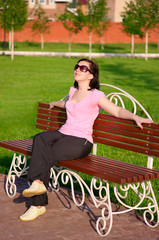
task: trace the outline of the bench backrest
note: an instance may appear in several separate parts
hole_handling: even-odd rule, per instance
[[[142,130],[136,125],[134,121],[121,119],[111,116],[104,114],[99,114],[94,124],[93,129],[93,138],[95,143],[99,143],[108,145],[140,153],[152,156],[156,156],[159,157],[159,124],[143,124],[144,128]],[[36,127],[40,129],[47,130],[49,131],[58,129],[61,125],[65,123],[66,119],[66,114],[65,109],[55,108],[48,111],[49,105],[45,103],[39,103],[38,113],[37,118],[37,123]]]

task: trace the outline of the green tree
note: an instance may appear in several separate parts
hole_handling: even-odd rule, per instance
[[[104,49],[104,45],[103,36],[105,31],[108,27],[110,23],[107,16],[108,12],[107,4],[106,0],[98,0],[97,11],[97,16],[99,20],[99,25],[95,30],[95,34],[97,34],[100,38],[101,36],[101,47],[102,51]]]
[[[88,3],[88,11],[86,16],[85,17],[85,24],[87,28],[87,30],[89,34],[89,57],[91,60],[92,46],[92,33],[98,33],[106,27],[105,23],[106,23],[107,8],[106,7],[106,0],[100,0],[96,1],[88,0],[87,5]]]
[[[59,16],[58,19],[58,20],[62,22],[64,27],[69,31],[69,53],[71,53],[71,49],[72,35],[73,33],[76,34],[80,31],[82,30],[84,23],[84,16],[81,10],[79,9],[78,9],[73,13],[68,11],[67,8],[66,8],[64,13]]]
[[[134,22],[136,22],[136,26],[140,27],[138,29],[139,32],[138,35],[142,34],[141,33],[145,35],[145,60],[149,59],[148,58],[148,41],[149,33],[150,29],[154,29],[157,25],[159,22],[159,0],[138,0],[134,1],[130,1],[129,7],[130,5],[130,10],[132,13],[132,18],[131,23]]]
[[[21,31],[23,27],[27,20],[27,6],[25,1],[23,0],[0,0],[0,9],[1,7],[0,16],[0,24],[2,28],[6,31],[11,33],[11,58],[13,61],[14,57],[14,32],[17,31]]]
[[[49,20],[47,16],[45,16],[46,13],[45,12],[41,7],[40,5],[36,5],[34,10],[36,11],[34,13],[35,19],[32,25],[32,31],[34,31],[40,33],[41,43],[41,49],[44,49],[44,33],[48,32],[49,30],[49,26],[48,24]]]
[[[129,35],[131,35],[131,52],[133,55],[134,51],[134,36],[137,35],[141,38],[145,35],[144,34],[142,30],[142,22],[138,21],[138,19],[136,17],[136,5],[131,1],[130,3],[126,3],[126,7],[123,9],[125,10],[121,15],[122,19],[123,19],[122,23],[123,27],[123,30]]]

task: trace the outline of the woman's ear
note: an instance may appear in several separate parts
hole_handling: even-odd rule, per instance
[[[89,80],[92,80],[94,76],[93,75],[91,72],[88,77]]]

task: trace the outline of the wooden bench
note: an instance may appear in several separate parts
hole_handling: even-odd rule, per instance
[[[51,184],[50,186],[57,189],[59,177],[64,185],[70,180],[73,199],[77,206],[81,206],[85,200],[85,188],[92,198],[94,205],[101,210],[101,214],[96,223],[96,228],[99,235],[104,236],[108,235],[112,227],[113,215],[128,212],[132,210],[144,210],[144,219],[147,225],[151,227],[156,227],[159,222],[159,209],[151,184],[150,180],[159,178],[159,170],[136,165],[112,159],[105,157],[97,156],[94,149],[94,153],[84,158],[74,160],[62,161],[59,164],[60,167],[55,166],[51,171],[50,177],[51,179]],[[95,143],[102,144],[124,149],[129,151],[136,152],[150,156],[151,161],[154,156],[159,157],[159,124],[143,124],[144,128],[142,130],[137,127],[133,121],[120,119],[104,114],[99,114],[98,118],[95,121],[93,129],[93,138]],[[1,141],[0,146],[6,148],[15,152],[13,158],[6,182],[6,191],[9,197],[14,197],[16,193],[15,175],[19,177],[26,174],[28,170],[27,161],[32,152],[32,139],[26,139],[24,140],[19,140]],[[56,108],[48,111],[49,105],[45,103],[39,103],[36,128],[48,131],[58,129],[66,120],[66,113],[64,109]],[[112,211],[109,187],[109,182],[113,182],[114,193],[117,200],[128,209],[119,211]],[[131,206],[127,205],[124,200],[132,189],[135,192],[139,199],[136,205]],[[81,202],[77,201],[74,192],[74,181],[79,184],[82,194]],[[93,176],[89,187],[76,171],[84,173]],[[151,220],[154,220],[154,215],[158,216],[155,223],[146,219],[148,213],[152,217]],[[95,196],[94,191],[96,189],[99,193],[99,197]],[[146,206],[142,205],[146,198],[147,200]]]

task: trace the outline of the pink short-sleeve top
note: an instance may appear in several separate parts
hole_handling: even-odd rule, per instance
[[[68,97],[68,101],[66,103],[66,108],[67,118],[66,123],[58,130],[62,133],[68,135],[76,136],[78,137],[85,138],[89,141],[93,143],[92,133],[93,129],[93,126],[94,122],[98,115],[100,110],[100,106],[98,105],[99,99],[105,96],[103,92],[96,89],[90,90],[89,94],[82,100],[79,102],[72,102],[71,99],[77,88],[71,87],[69,93]]]

